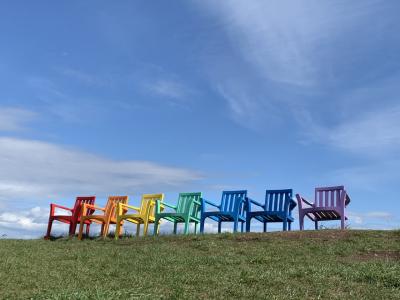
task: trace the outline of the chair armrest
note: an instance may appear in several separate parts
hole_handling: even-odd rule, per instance
[[[220,209],[220,205],[218,205],[210,201],[203,198],[202,197],[202,201],[205,203]]]
[[[351,200],[347,193],[346,192],[345,206],[347,206],[351,201]]]
[[[93,204],[89,204],[85,203],[84,205],[83,203],[82,212],[82,216],[87,216],[87,211],[89,210],[93,210],[93,212],[96,210],[100,210],[105,212],[105,208],[100,207]]]
[[[263,205],[260,203],[248,197],[247,198],[249,202],[254,204],[262,208],[265,208],[265,205]]]
[[[289,211],[290,209],[290,211],[294,209],[297,205],[296,201],[294,199],[290,198]]]
[[[313,207],[314,205],[315,204],[311,203],[304,198],[300,196],[301,201],[307,204],[308,205]]]
[[[159,213],[160,213],[160,209],[163,208],[168,207],[176,211],[177,207],[177,206],[172,205],[165,202],[163,201],[162,203],[160,200],[156,200],[156,212]]]
[[[139,212],[140,212],[140,208],[123,203],[118,203],[117,211],[117,215],[119,216],[123,215],[127,213],[129,209],[135,210]]]
[[[137,207],[130,205],[122,203],[118,203],[119,207],[129,209],[135,210],[139,212],[140,212],[140,208],[138,207]]]
[[[73,212],[73,209],[63,206],[53,203],[51,203],[50,206],[51,214],[53,215],[54,213],[54,209],[57,208],[65,210],[72,212]]]

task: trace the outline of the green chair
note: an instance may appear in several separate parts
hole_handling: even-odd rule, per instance
[[[174,234],[178,233],[177,232],[177,223],[185,223],[184,231],[184,235],[189,233],[189,224],[194,222],[195,226],[195,234],[197,231],[197,224],[200,223],[201,205],[201,192],[195,193],[180,193],[178,201],[176,206],[174,206],[158,200],[156,202],[156,206],[154,228],[154,235],[158,235],[159,220],[164,219],[174,223]],[[161,209],[166,207],[171,208],[175,212],[161,212]]]

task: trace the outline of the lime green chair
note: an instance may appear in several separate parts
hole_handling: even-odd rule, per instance
[[[147,235],[148,229],[148,224],[154,223],[155,219],[155,205],[157,200],[162,202],[164,198],[164,194],[144,194],[141,200],[141,204],[140,208],[122,203],[119,203],[117,211],[116,231],[115,239],[119,239],[119,235],[122,231],[122,225],[124,221],[127,221],[136,224],[136,236],[139,236],[140,232],[140,225],[143,224],[144,228],[143,235]],[[132,210],[135,211],[133,214]]]
[[[158,235],[159,220],[164,219],[173,223],[174,223],[174,234],[178,233],[177,232],[177,223],[185,223],[184,231],[184,235],[189,233],[189,224],[194,222],[195,226],[195,234],[197,231],[197,226],[200,222],[201,206],[201,195],[200,191],[195,193],[180,193],[179,196],[178,201],[176,206],[174,206],[158,200],[156,202],[156,206],[154,228],[154,235]],[[173,210],[173,212],[163,212],[162,209],[167,207]]]

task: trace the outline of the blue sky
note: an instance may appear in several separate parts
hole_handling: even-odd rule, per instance
[[[400,21],[397,16],[400,6],[398,1],[228,1],[120,1],[113,3],[106,1],[9,1],[0,3],[0,234],[9,237],[38,237],[44,233],[50,201],[71,206],[76,195],[96,194],[101,205],[109,194],[129,194],[132,203],[138,203],[141,193],[166,192],[168,202],[175,203],[177,192],[201,190],[206,198],[218,200],[223,189],[248,189],[249,195],[261,201],[266,189],[292,188],[312,200],[314,186],[345,184],[352,201],[348,209],[351,228],[400,228],[397,186],[400,178],[400,83]],[[55,229],[66,232],[65,225]]]

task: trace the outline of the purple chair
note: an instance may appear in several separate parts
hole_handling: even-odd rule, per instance
[[[298,202],[299,214],[300,230],[304,230],[304,217],[306,216],[314,222],[316,231],[318,228],[318,221],[341,220],[341,229],[345,229],[345,221],[347,218],[345,215],[345,207],[350,203],[350,199],[343,186],[336,186],[334,187],[323,187],[315,188],[315,200],[312,204],[298,194],[296,196]]]

